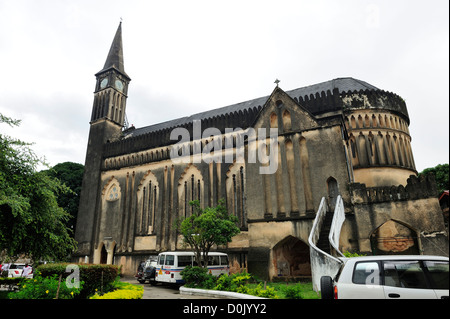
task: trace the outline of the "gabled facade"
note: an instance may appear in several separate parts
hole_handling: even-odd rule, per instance
[[[408,127],[409,118],[404,100],[395,94],[381,90],[365,82],[351,78],[341,78],[285,92],[278,86],[267,96],[146,127],[123,129],[128,84],[130,79],[124,70],[120,25],[104,67],[97,75],[97,80],[76,235],[80,247],[74,258],[81,262],[122,264],[124,273],[133,274],[138,262],[162,251],[184,249],[181,237],[173,226],[175,220],[192,214],[189,200],[198,199],[203,207],[216,205],[220,199],[225,199],[228,211],[238,217],[241,232],[227,246],[217,248],[230,254],[234,268],[245,268],[263,278],[310,275],[308,237],[322,196],[328,199],[328,209],[332,212],[337,195],[341,195],[345,203],[346,219],[341,234],[340,249],[371,254],[410,252],[432,254],[448,254],[448,239],[431,178],[417,179]],[[393,241],[404,243],[397,245],[386,244]]]

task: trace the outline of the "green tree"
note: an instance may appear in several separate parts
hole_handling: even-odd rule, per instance
[[[59,193],[57,199],[58,205],[64,209],[71,216],[66,225],[68,227],[75,233],[76,221],[80,197],[83,176],[84,168],[82,164],[70,162],[64,162],[56,165],[52,168],[45,172],[51,177],[56,178],[69,188],[72,191],[68,192]]]
[[[440,194],[445,190],[449,190],[449,164],[438,164],[437,166],[429,168],[424,169],[423,171],[419,173],[419,175],[423,174],[425,175],[429,173],[433,173],[435,177],[436,182],[439,194]]]
[[[207,257],[210,250],[214,245],[224,245],[231,241],[233,236],[239,233],[240,231],[236,224],[238,221],[236,217],[228,214],[222,199],[216,207],[207,207],[201,210],[199,200],[195,200],[188,203],[195,208],[192,215],[178,222],[178,229],[182,235],[186,244],[194,251],[196,260],[198,265],[203,267],[207,266]]]
[[[57,179],[49,177],[45,172],[37,172],[38,165],[45,164],[42,160],[38,158],[30,148],[31,144],[0,134],[0,251],[5,251],[10,257],[16,257],[21,254],[26,254],[35,259],[45,258],[62,259],[68,256],[76,247],[75,242],[70,235],[70,231],[65,225],[70,216],[57,204],[57,195],[68,191],[67,187],[60,183]],[[20,120],[11,119],[0,114],[0,124],[6,124],[12,126],[19,126]]]

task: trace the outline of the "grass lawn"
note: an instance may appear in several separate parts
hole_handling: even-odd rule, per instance
[[[313,290],[312,286],[312,282],[290,283],[286,284],[281,282],[267,282],[266,286],[270,287],[275,289],[277,298],[280,299],[320,299],[320,296]],[[256,284],[246,284],[250,288],[254,288],[258,285]]]

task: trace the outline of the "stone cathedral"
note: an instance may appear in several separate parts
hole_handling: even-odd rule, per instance
[[[284,92],[277,84],[270,95],[145,127],[137,128],[124,126],[128,88],[131,79],[125,71],[122,43],[122,27],[120,23],[103,68],[97,73],[85,166],[75,238],[79,245],[73,261],[95,263],[113,263],[121,266],[124,274],[134,274],[139,261],[163,251],[187,249],[173,224],[175,219],[191,215],[190,200],[198,199],[202,207],[217,205],[219,199],[224,199],[229,212],[237,216],[241,232],[227,245],[216,250],[228,252],[233,268],[244,268],[262,278],[271,279],[278,276],[311,276],[308,237],[320,202],[323,197],[327,198],[328,208],[332,212],[337,195],[341,195],[345,209],[345,221],[341,229],[340,250],[370,254],[425,254],[448,255],[448,236],[439,204],[433,176],[417,177],[409,129],[410,120],[405,102],[400,96],[351,77],[336,79]],[[260,172],[270,164],[259,159],[261,150],[263,155],[275,157],[276,169],[264,174]],[[187,133],[188,139],[181,143],[178,135],[173,133],[177,128]],[[214,150],[214,161],[206,160],[205,150]],[[275,137],[268,132],[277,132]]]

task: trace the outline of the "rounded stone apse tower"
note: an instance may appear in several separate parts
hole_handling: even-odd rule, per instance
[[[417,175],[411,147],[411,138],[408,127],[410,122],[405,102],[401,97],[393,93],[376,89],[368,90],[361,91],[345,92],[341,93],[343,112],[349,137],[349,156],[352,162],[354,178],[355,183],[364,183],[368,187],[372,187],[396,185],[406,185],[409,175]]]

